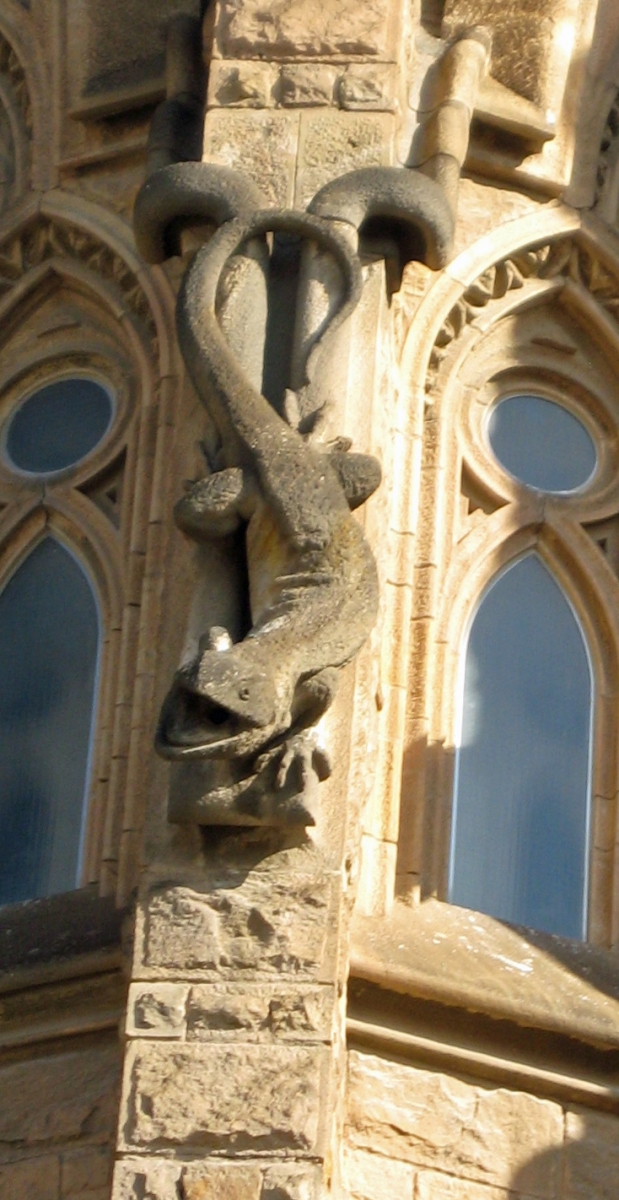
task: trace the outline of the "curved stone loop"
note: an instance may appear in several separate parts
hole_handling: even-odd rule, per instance
[[[453,243],[454,215],[444,191],[437,182],[418,171],[393,167],[369,167],[348,172],[326,185],[316,194],[308,207],[310,213],[332,221],[344,221],[360,231],[369,224],[384,226],[398,243],[402,264],[414,260],[423,261],[434,270],[443,267],[448,260]]]
[[[138,251],[148,263],[160,263],[170,256],[180,254],[180,235],[183,228],[195,221],[207,221],[219,226],[237,217],[248,217],[265,206],[265,199],[253,182],[240,172],[227,168],[199,162],[182,162],[161,167],[148,178],[139,191],[134,208],[134,229]]]
[[[321,456],[277,414],[268,400],[253,388],[222,334],[216,314],[217,289],[223,272],[231,257],[247,242],[273,231],[305,235],[332,252],[344,276],[344,294],[341,306],[312,351],[306,369],[309,377],[323,348],[340,324],[352,313],[361,293],[361,271],[359,262],[344,238],[325,220],[306,214],[268,210],[255,213],[250,219],[227,222],[196,256],[184,278],[178,300],[177,321],[180,346],[195,387],[213,416],[221,438],[226,466],[243,466],[255,473],[283,531],[299,551],[322,550],[329,539],[330,512],[349,507],[337,479],[329,471],[327,479],[316,466]],[[305,491],[300,485],[301,480],[307,483]]]
[[[199,275],[203,305],[215,311],[217,303],[217,292],[222,275],[230,259],[254,238],[261,238],[270,233],[281,233],[299,236],[318,245],[321,249],[330,253],[341,271],[344,286],[342,299],[319,338],[314,342],[305,365],[305,383],[309,384],[319,358],[337,331],[353,312],[360,298],[362,286],[362,274],[359,259],[344,236],[334,226],[332,221],[311,213],[304,213],[291,210],[265,210],[254,212],[247,220],[240,217],[227,222],[201,251],[187,273],[185,286],[189,288],[189,280]]]

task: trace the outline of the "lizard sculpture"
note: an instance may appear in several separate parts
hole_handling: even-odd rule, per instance
[[[378,603],[377,574],[372,554],[350,509],[365,500],[380,483],[380,469],[375,458],[349,453],[345,438],[331,447],[312,444],[283,418],[250,382],[225,340],[217,315],[218,288],[227,263],[250,243],[263,242],[267,235],[280,232],[308,239],[333,256],[343,279],[343,298],[335,315],[315,342],[306,362],[304,389],[310,389],[320,360],[339,326],[348,318],[359,298],[362,280],[359,259],[333,222],[328,195],[317,199],[318,214],[262,210],[234,172],[189,162],[158,170],[145,184],[137,201],[135,221],[138,245],[145,257],[158,262],[175,248],[179,220],[206,217],[221,227],[196,255],[183,280],[177,306],[179,342],[189,373],[217,428],[221,448],[212,472],[192,485],[175,510],[176,523],[195,541],[228,535],[242,525],[245,529],[251,622],[248,634],[234,645],[224,628],[205,630],[197,656],[178,671],[162,709],[156,743],[163,756],[178,760],[227,760],[236,763],[241,786],[267,763],[276,761],[275,785],[283,789],[292,764],[309,756],[301,731],[315,723],[333,700],[340,667],[352,659],[373,627]],[[329,768],[313,757],[313,772],[323,777]],[[299,775],[302,788],[312,767],[306,764]],[[332,199],[338,218],[341,190]],[[305,809],[304,823],[314,820]]]

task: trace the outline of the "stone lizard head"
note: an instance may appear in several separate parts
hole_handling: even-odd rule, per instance
[[[247,652],[251,644],[246,641],[235,646],[221,640],[218,648],[207,648],[191,663],[179,670],[163,706],[157,736],[157,748],[167,757],[238,757],[255,752],[279,731],[277,693],[273,677]]]

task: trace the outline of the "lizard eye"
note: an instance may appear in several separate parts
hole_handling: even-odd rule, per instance
[[[240,699],[244,701],[248,700],[250,696],[250,691],[248,686],[243,686],[239,688],[238,694]]]

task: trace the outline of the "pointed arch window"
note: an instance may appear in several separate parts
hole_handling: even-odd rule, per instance
[[[0,903],[14,902],[70,890],[78,884],[95,707],[100,637],[100,615],[91,584],[78,560],[54,537],[45,536],[26,557],[0,593],[0,835],[3,859],[0,875]]]
[[[80,887],[89,872],[85,841],[104,621],[97,594],[81,555],[72,549],[73,529],[79,530],[79,543],[88,553],[89,537],[88,510],[78,489],[102,472],[117,421],[117,399],[107,383],[88,374],[66,370],[5,402],[5,416],[0,433],[0,463],[4,498],[24,513],[23,497],[30,496],[34,539],[24,545],[16,568],[0,582],[0,905],[59,894]],[[98,519],[93,505],[91,522]]]
[[[591,651],[575,608],[548,564],[549,557],[541,547],[547,538],[560,560],[567,538],[573,554],[587,553],[577,529],[593,509],[595,495],[608,486],[610,465],[599,416],[584,392],[559,391],[554,380],[545,395],[535,389],[505,389],[493,381],[469,413],[473,435],[465,452],[505,503],[505,529],[527,548],[500,569],[479,597],[460,654],[460,680],[454,732],[455,766],[447,877],[447,898],[454,903],[518,925],[582,940],[589,932],[592,807],[594,764],[592,750],[596,688]]]
[[[466,646],[459,744],[457,749],[449,892],[451,901],[515,923],[580,939],[586,933],[593,681],[590,660],[580,623],[559,586],[537,554],[532,552],[511,565],[494,580],[479,603]]]

